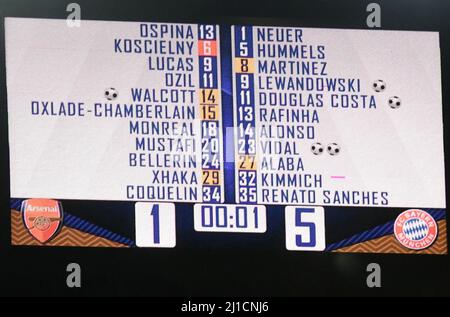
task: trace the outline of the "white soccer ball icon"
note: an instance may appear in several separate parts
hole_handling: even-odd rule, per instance
[[[377,92],[381,92],[385,90],[386,88],[386,84],[383,80],[377,79],[379,80],[375,80],[373,84],[373,89]]]
[[[118,93],[116,89],[114,88],[107,88],[104,93],[106,98],[109,100],[114,100],[118,97]]]
[[[393,109],[397,109],[398,108],[401,106],[401,99],[397,96],[392,96],[394,97],[390,97],[388,101],[389,106]]]
[[[322,144],[318,142],[317,142],[313,144],[312,143],[311,150],[314,155],[318,155],[322,154],[324,150]]]
[[[327,149],[328,153],[333,156],[339,154],[341,150],[339,145],[336,143],[330,143],[329,145],[328,143]]]

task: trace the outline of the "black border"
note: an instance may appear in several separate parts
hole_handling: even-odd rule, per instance
[[[10,246],[9,190],[9,166],[7,126],[4,36],[4,17],[66,18],[66,5],[76,1],[82,7],[82,19],[97,20],[187,22],[286,25],[329,28],[366,29],[367,3],[378,2],[382,9],[382,30],[419,30],[440,31],[442,81],[444,113],[444,151],[449,154],[449,112],[446,106],[450,100],[449,78],[450,70],[450,0],[391,0],[387,1],[347,0],[284,0],[251,2],[243,0],[142,0],[113,1],[101,0],[0,0],[1,25],[0,30],[0,155],[1,192],[0,235],[0,294],[6,296],[16,295],[59,296],[90,295],[183,296],[374,296],[390,295],[413,296],[450,295],[450,256],[354,254],[309,253],[281,251],[275,255],[256,250],[239,251],[212,249],[198,251],[148,250],[137,249],[129,250],[77,248],[39,248]],[[78,262],[83,270],[82,287],[78,289],[66,288],[66,264]],[[366,286],[366,265],[372,262],[380,263],[382,270],[382,288],[372,290]],[[449,160],[446,156],[446,180],[449,180]],[[449,196],[447,189],[447,206]]]

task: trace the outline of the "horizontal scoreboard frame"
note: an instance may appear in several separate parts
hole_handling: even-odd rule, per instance
[[[382,215],[373,222],[355,214],[351,204],[287,203],[262,202],[258,196],[258,185],[261,181],[257,171],[261,165],[261,154],[258,149],[258,129],[256,83],[257,66],[253,38],[254,26],[195,24],[198,34],[196,43],[199,83],[197,94],[196,113],[199,119],[201,152],[201,201],[188,201],[133,199],[99,199],[74,196],[47,195],[43,197],[31,195],[13,195],[10,202],[12,222],[12,245],[35,245],[58,246],[69,236],[81,232],[87,235],[72,246],[114,247],[177,248],[177,236],[181,221],[183,230],[194,231],[196,235],[216,234],[219,240],[226,240],[225,233],[234,234],[244,233],[248,236],[258,233],[256,240],[265,238],[270,230],[284,230],[284,248],[290,251],[366,252],[447,254],[446,236],[438,233],[445,231],[445,206],[417,206],[407,207],[384,205],[372,209],[370,204],[357,207],[370,212]],[[134,227],[129,225],[123,235],[108,229],[107,223],[118,221],[113,219],[86,223],[89,214],[71,206],[76,199],[75,206],[93,206],[108,203],[117,212],[120,204],[124,204],[126,210],[134,215]],[[58,223],[58,228],[44,242],[35,240],[28,224],[20,222],[22,218],[44,221],[38,225],[44,227],[46,218]],[[419,221],[420,231],[425,226],[430,229],[426,236],[430,244],[413,250],[409,247],[417,235],[409,233],[411,224],[404,222],[406,215]],[[64,213],[65,217],[42,215],[25,217],[39,208],[57,205],[55,199],[60,205],[59,213]],[[405,237],[396,231],[397,225],[406,226]],[[232,129],[234,135],[225,142],[223,133]],[[16,144],[16,131],[11,129],[10,144]],[[275,218],[274,213],[278,213],[277,217],[282,217],[283,226],[278,222],[270,222]],[[187,228],[186,216],[193,219],[194,226]],[[100,219],[107,215],[103,209],[94,215]],[[14,124],[14,116],[22,116],[15,113],[10,119],[10,129]],[[340,219],[343,214],[351,220],[347,223]],[[232,164],[223,158],[234,156]],[[11,22],[15,19],[7,19],[7,33]],[[317,29],[295,29],[318,32]],[[228,187],[234,189],[234,193],[225,191]],[[17,111],[9,105],[11,112]],[[97,242],[88,244],[93,238]],[[374,240],[381,241],[372,246]],[[434,232],[434,238],[427,235]]]

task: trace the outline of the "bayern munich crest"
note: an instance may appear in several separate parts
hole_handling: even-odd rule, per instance
[[[397,218],[394,224],[394,233],[397,240],[405,247],[414,250],[419,250],[427,248],[433,244],[437,236],[438,231],[436,222],[430,214],[420,209],[410,209],[401,213]]]

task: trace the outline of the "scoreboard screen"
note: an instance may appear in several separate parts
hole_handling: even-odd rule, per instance
[[[69,27],[65,19],[5,18],[5,40],[10,171],[11,244],[31,246],[146,248],[216,248],[277,248],[286,252],[338,252],[447,254],[444,149],[439,32],[307,28],[287,26],[104,21],[82,20],[82,27]]]

